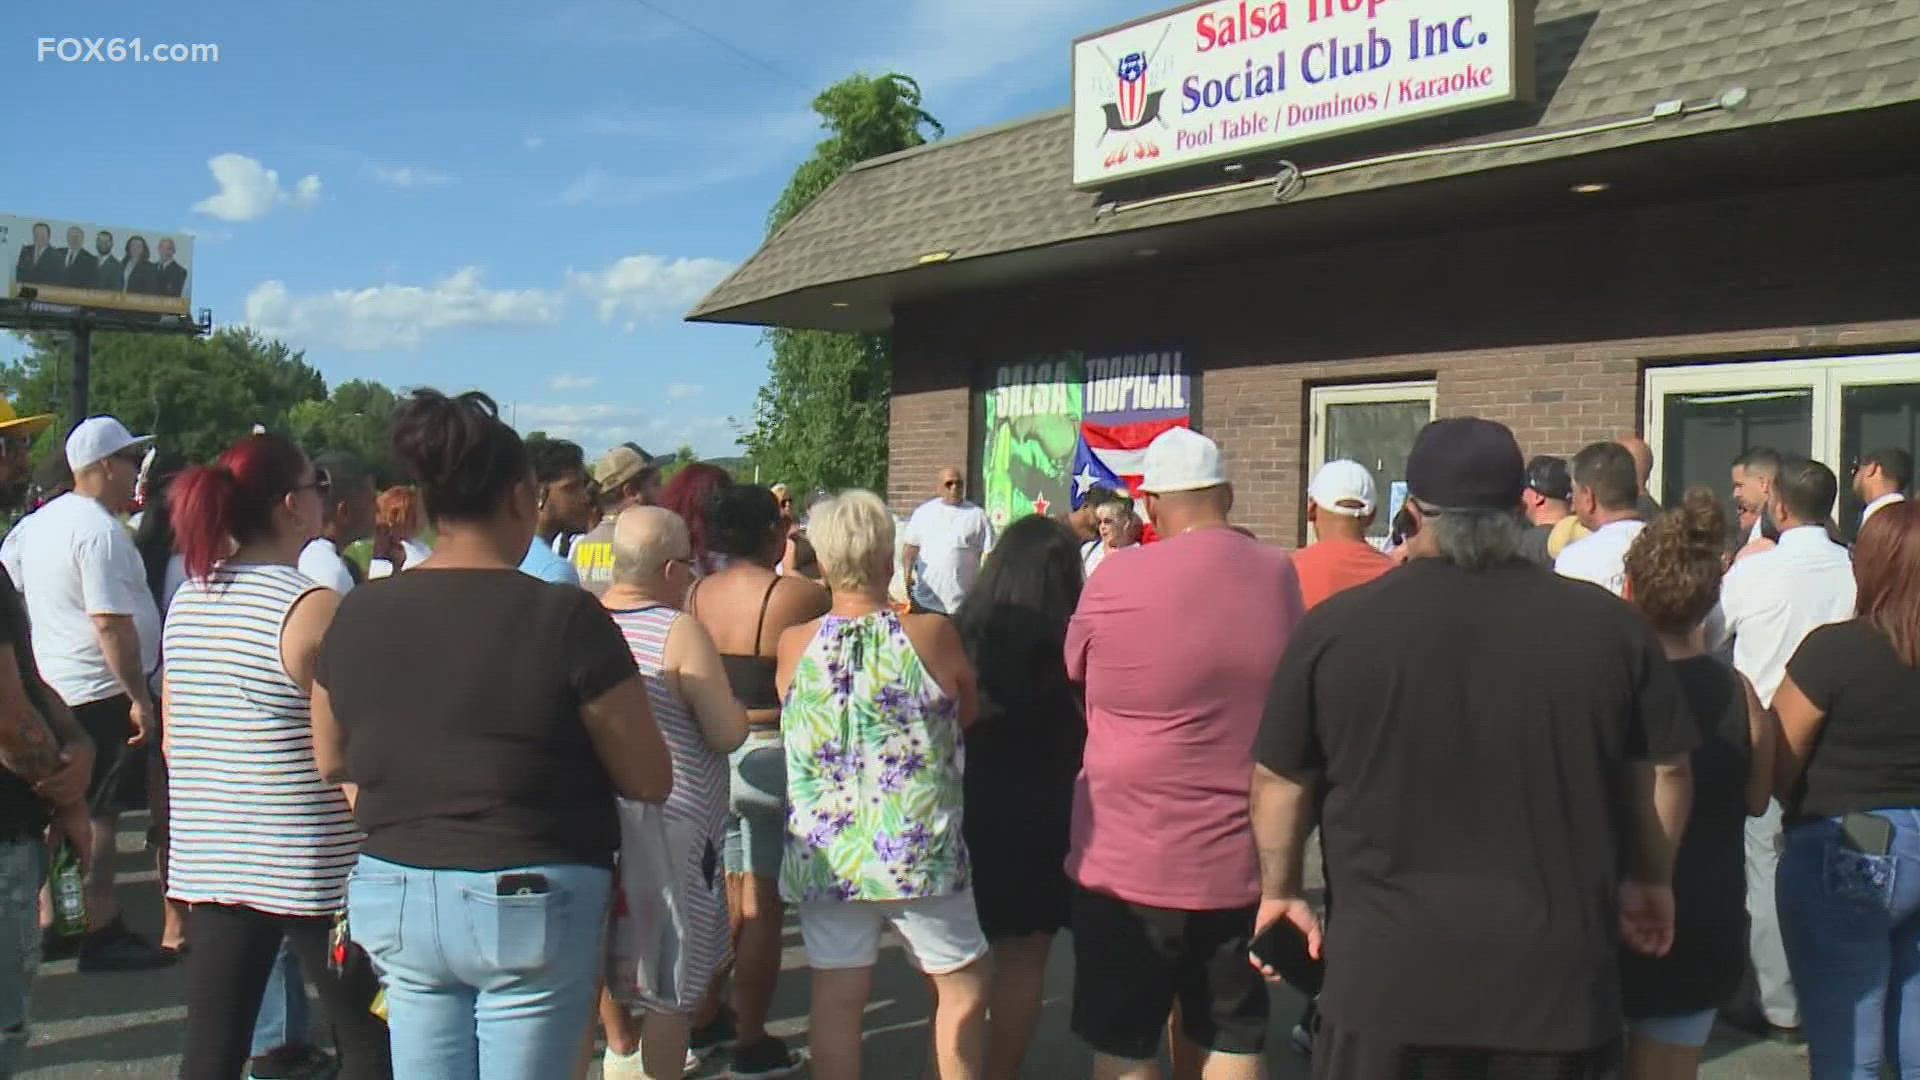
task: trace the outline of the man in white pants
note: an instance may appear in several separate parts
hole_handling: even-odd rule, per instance
[[[1837,497],[1837,478],[1826,466],[1802,457],[1782,458],[1766,505],[1781,532],[1775,546],[1738,561],[1724,579],[1720,605],[1709,625],[1709,638],[1717,647],[1732,639],[1734,666],[1751,680],[1763,705],[1769,705],[1783,679],[1788,662],[1807,635],[1820,626],[1850,619],[1855,611],[1855,584],[1848,550],[1830,540],[1824,525]],[[1774,885],[1781,841],[1781,808],[1776,800],[1763,817],[1750,819],[1747,826],[1747,865],[1750,944],[1761,1009],[1769,1035],[1786,1038],[1798,1033],[1799,1012],[1781,939]]]

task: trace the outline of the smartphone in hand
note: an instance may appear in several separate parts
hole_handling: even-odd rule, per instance
[[[1302,993],[1313,995],[1320,991],[1324,975],[1323,962],[1310,957],[1306,934],[1290,920],[1281,919],[1252,941],[1250,951],[1255,958],[1278,974],[1291,986]]]

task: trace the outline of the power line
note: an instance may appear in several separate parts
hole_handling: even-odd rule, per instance
[[[802,89],[810,89],[805,81],[774,64],[669,10],[649,0],[633,0],[636,4],[719,46],[738,58]]]

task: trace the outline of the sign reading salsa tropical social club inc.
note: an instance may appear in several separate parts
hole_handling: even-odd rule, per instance
[[[1094,187],[1124,178],[1208,162],[1240,159],[1258,151],[1449,112],[1521,99],[1532,94],[1532,0],[1209,0],[1078,39],[1073,50],[1074,184]]]

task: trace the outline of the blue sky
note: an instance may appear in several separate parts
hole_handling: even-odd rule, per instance
[[[634,0],[307,2],[81,0],[12,21],[6,66],[19,115],[40,117],[0,147],[4,212],[194,232],[194,305],[212,308],[217,324],[247,323],[298,346],[331,383],[366,376],[397,386],[482,387],[526,430],[542,429],[581,441],[590,454],[630,438],[659,453],[686,441],[707,456],[734,452],[733,418],[747,419],[766,364],[757,329],[683,325],[680,315],[761,240],[766,210],[820,135],[807,103],[818,89],[852,72],[904,71],[922,80],[929,109],[954,133],[1066,104],[1072,37],[1158,9],[1157,0],[838,0],[816,4],[647,0],[765,62],[760,66]],[[219,63],[188,66],[36,62],[41,37],[113,37],[219,45]]]

